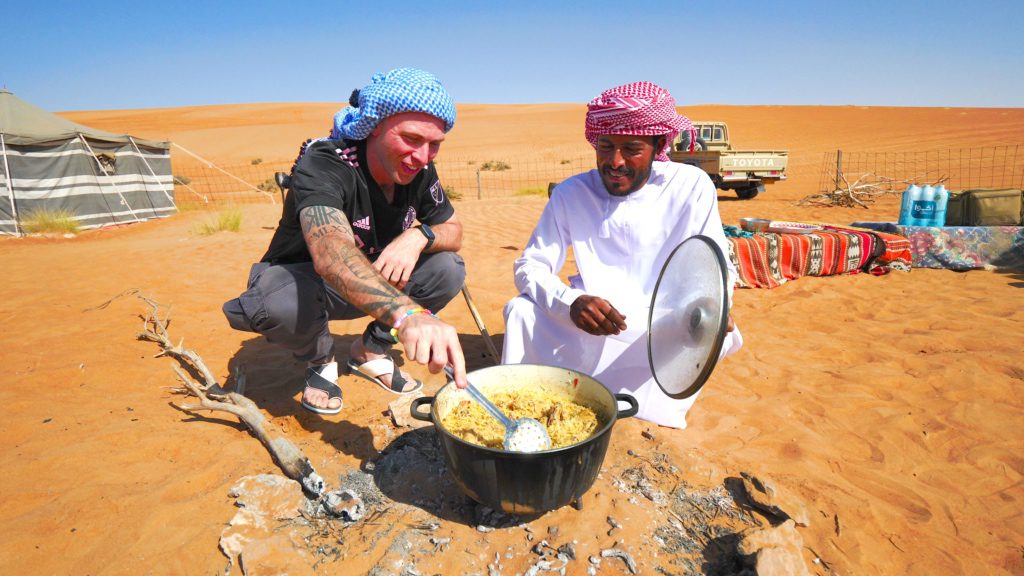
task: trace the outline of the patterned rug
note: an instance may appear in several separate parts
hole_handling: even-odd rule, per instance
[[[968,227],[964,226],[932,227],[902,226],[889,222],[856,222],[852,225],[891,234],[898,234],[906,238],[910,246],[913,268],[938,268],[961,271],[979,269],[1024,270],[1024,227],[1014,226],[990,226]]]
[[[910,243],[905,237],[881,231],[850,227],[824,226],[824,229],[808,233],[757,233],[745,238],[729,237],[729,256],[739,273],[737,286],[751,288],[775,288],[790,280],[805,276],[823,276],[867,272],[874,275],[886,274],[891,270],[910,271],[911,263]]]

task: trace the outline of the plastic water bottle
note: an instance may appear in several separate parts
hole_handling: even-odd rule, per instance
[[[946,210],[948,202],[949,194],[944,185],[940,184],[935,187],[935,208],[934,215],[931,226],[936,227],[944,227],[946,219]]]
[[[902,226],[907,226],[911,224],[911,213],[912,197],[920,195],[920,187],[916,185],[910,184],[902,194],[900,211],[898,220],[898,224]]]
[[[931,226],[934,216],[935,211],[934,188],[930,185],[924,185],[915,199],[912,195],[911,214],[911,226]]]

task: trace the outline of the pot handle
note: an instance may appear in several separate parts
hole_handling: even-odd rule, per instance
[[[435,397],[420,397],[413,399],[410,405],[410,415],[415,419],[428,422],[432,421],[429,410],[426,412],[422,412],[417,409],[424,404],[432,405]]]
[[[634,416],[638,413],[638,401],[632,395],[624,393],[618,393],[613,395],[617,402],[621,401],[629,404],[629,407],[624,410],[617,411],[617,419],[621,419]]]

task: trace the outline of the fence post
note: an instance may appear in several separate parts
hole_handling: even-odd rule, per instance
[[[834,190],[841,190],[842,170],[842,149],[837,149],[836,171],[835,180],[835,185]]]
[[[477,188],[478,194],[478,200],[482,199],[481,184],[480,171],[479,167],[476,171]]]

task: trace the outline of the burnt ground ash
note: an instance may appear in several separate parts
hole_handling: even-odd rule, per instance
[[[605,467],[595,486],[627,508],[643,512],[644,520],[607,517],[607,541],[615,544],[597,549],[578,545],[572,526],[547,526],[542,522],[503,513],[473,502],[461,492],[446,468],[437,435],[431,427],[408,431],[394,439],[375,459],[365,462],[361,470],[351,470],[338,477],[338,485],[362,504],[357,518],[329,514],[321,503],[311,505],[307,513],[276,528],[293,532],[292,542],[302,541],[306,560],[316,572],[336,570],[348,560],[368,554],[376,560],[368,571],[375,576],[430,574],[433,568],[453,563],[455,553],[466,574],[633,573],[732,575],[749,573],[750,561],[736,550],[742,531],[766,525],[766,521],[734,498],[725,485],[693,485],[670,456],[652,449],[639,453],[632,450]],[[509,546],[496,550],[488,537],[492,531],[513,531]],[[467,539],[466,526],[476,535]]]

